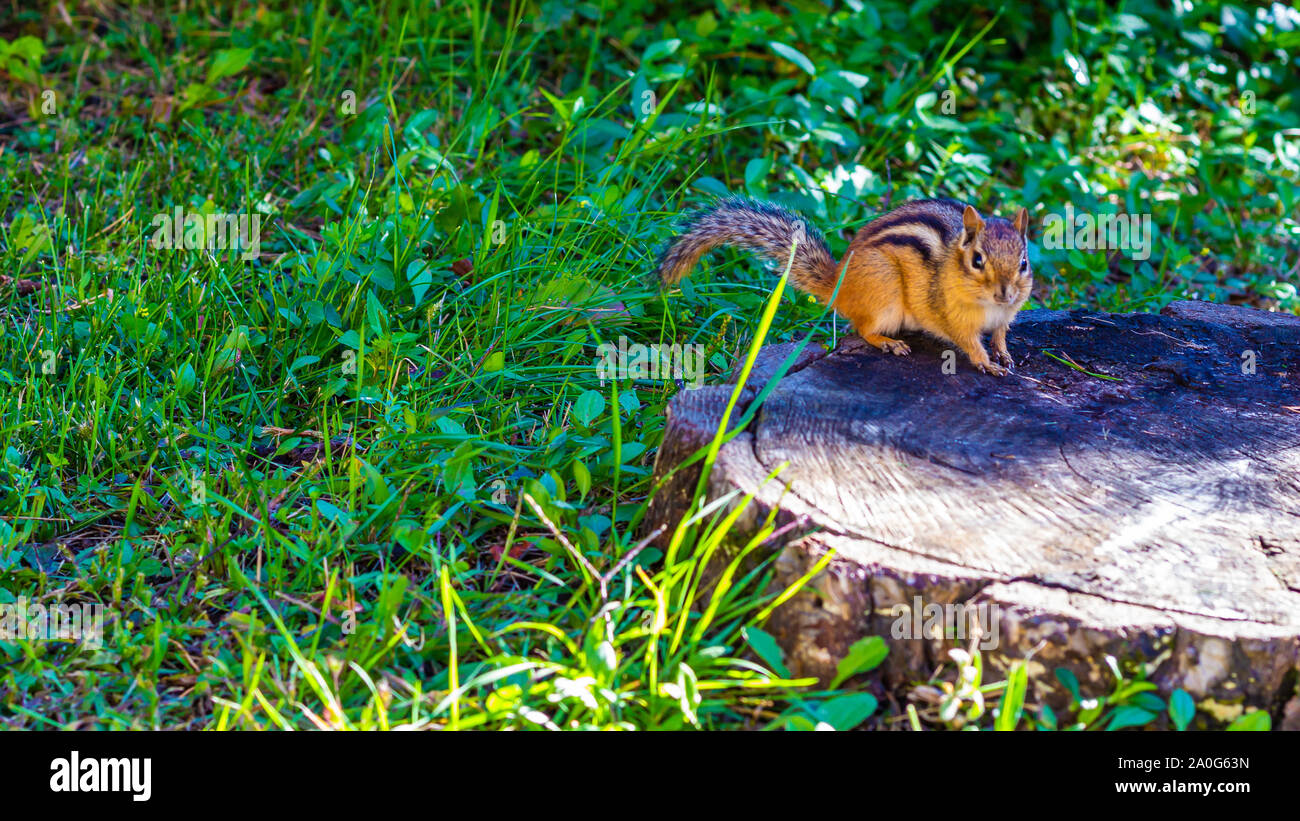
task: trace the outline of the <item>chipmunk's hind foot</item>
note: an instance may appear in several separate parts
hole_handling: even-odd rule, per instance
[[[905,342],[882,335],[878,334],[870,334],[863,337],[865,341],[874,346],[887,353],[891,353],[898,356],[904,356],[910,354],[910,348]]]

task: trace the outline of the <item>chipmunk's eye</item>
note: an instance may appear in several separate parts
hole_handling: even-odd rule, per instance
[[[1022,274],[1026,272],[1028,268],[1027,259],[1023,258],[1020,263],[1019,270]]]
[[[980,252],[975,252],[972,257],[971,265],[976,269],[982,269],[984,265],[984,260]]]

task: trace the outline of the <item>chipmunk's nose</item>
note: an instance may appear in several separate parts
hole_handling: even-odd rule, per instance
[[[1005,283],[1000,285],[996,295],[996,299],[999,303],[1008,304],[1014,301],[1015,295],[1015,291],[1014,286],[1010,283]]]

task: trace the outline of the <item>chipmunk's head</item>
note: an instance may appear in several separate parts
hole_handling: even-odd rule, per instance
[[[959,245],[966,272],[987,303],[1018,308],[1028,297],[1032,286],[1032,274],[1027,255],[1028,210],[1021,207],[1013,221],[995,217],[984,220],[974,208],[968,205],[963,214],[963,226]]]

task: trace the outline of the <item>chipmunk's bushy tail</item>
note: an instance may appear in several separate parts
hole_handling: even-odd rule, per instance
[[[691,215],[680,233],[661,254],[656,271],[662,283],[671,284],[685,277],[705,254],[717,247],[727,245],[741,247],[754,252],[783,270],[790,260],[791,250],[797,240],[789,279],[795,287],[824,299],[833,291],[838,275],[836,264],[822,234],[803,218],[777,205],[741,197],[732,197],[721,200]]]

